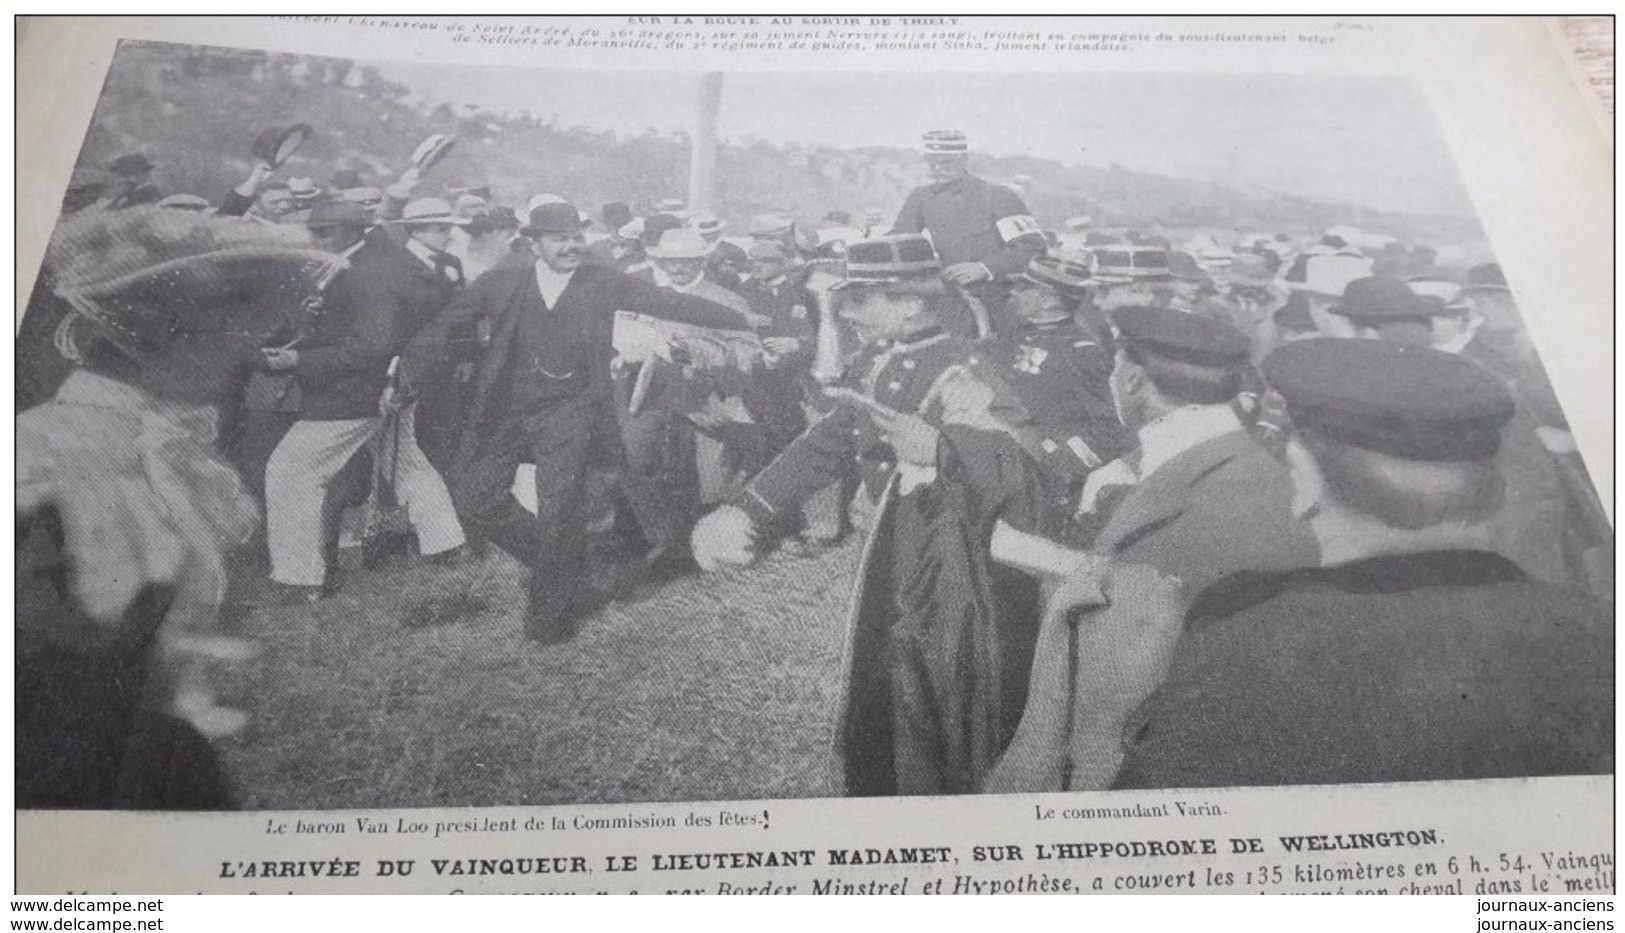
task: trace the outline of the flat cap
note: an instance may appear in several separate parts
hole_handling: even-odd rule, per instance
[[[1377,323],[1402,319],[1426,319],[1444,313],[1445,303],[1443,298],[1417,293],[1405,280],[1390,276],[1372,275],[1350,281],[1344,290],[1341,301],[1328,310],[1358,322]]]
[[[1246,335],[1231,325],[1178,310],[1149,306],[1135,306],[1119,309],[1112,317],[1123,344],[1153,355],[1191,364],[1219,368],[1237,366],[1247,361],[1251,345]]]
[[[1324,339],[1295,342],[1278,348],[1262,362],[1263,376],[1285,401],[1294,425],[1315,431],[1332,440],[1395,457],[1423,461],[1467,461],[1490,458],[1499,448],[1501,428],[1514,416],[1514,401],[1506,385],[1485,367],[1463,357],[1424,347],[1369,340]]]

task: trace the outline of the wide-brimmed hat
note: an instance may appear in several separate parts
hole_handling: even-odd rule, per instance
[[[486,212],[489,208],[489,201],[487,197],[468,191],[457,195],[453,207],[453,212],[461,214],[467,209],[474,209],[479,213]]]
[[[436,225],[459,226],[466,225],[469,221],[465,218],[456,215],[448,203],[440,198],[423,198],[408,203],[403,210],[402,215],[395,223],[401,225]]]
[[[300,123],[289,126],[274,126],[265,128],[255,138],[251,147],[253,154],[272,168],[278,167],[303,145],[312,133],[311,127],[307,124]]]
[[[646,252],[651,259],[696,259],[705,257],[710,253],[711,247],[699,231],[691,228],[679,227],[664,231],[655,245],[649,247]]]
[[[306,202],[314,201],[323,195],[323,189],[315,184],[311,178],[305,177],[293,177],[288,180],[288,188],[297,201]]]
[[[452,135],[434,134],[422,141],[413,151],[411,160],[421,173],[425,173],[434,165],[443,159],[455,145],[456,137]]]
[[[1444,299],[1416,293],[1404,280],[1388,276],[1371,275],[1348,282],[1340,302],[1328,310],[1357,322],[1373,324],[1406,319],[1428,319],[1443,312],[1445,304]]]
[[[1468,307],[1462,296],[1463,288],[1460,283],[1448,279],[1431,276],[1416,276],[1408,279],[1407,284],[1413,292],[1421,296],[1439,299],[1446,310],[1461,310]]]
[[[344,189],[340,193],[340,198],[345,201],[367,206],[376,206],[382,203],[385,197],[384,191],[378,188],[370,186],[362,186]]]
[[[1309,256],[1303,263],[1301,281],[1294,281],[1291,274],[1287,276],[1289,288],[1332,297],[1341,297],[1349,283],[1370,275],[1371,261],[1362,257],[1333,253]]]
[[[845,278],[831,286],[832,290],[889,285],[904,281],[936,277],[942,268],[929,238],[916,234],[900,234],[855,242],[848,245],[845,257]]]
[[[644,219],[643,226],[640,231],[639,238],[645,246],[651,248],[657,245],[666,232],[683,226],[683,221],[675,215],[667,213],[658,213]]]
[[[191,211],[208,211],[212,206],[206,199],[196,195],[188,194],[175,194],[164,197],[157,202],[157,207]]]
[[[527,201],[526,208],[527,213],[532,212],[543,205],[550,204],[565,204],[569,203],[566,198],[550,192],[543,192],[532,197]]]
[[[527,237],[533,237],[549,233],[579,233],[590,221],[582,217],[575,206],[566,202],[544,203],[531,210],[528,225],[521,228],[520,234]]]

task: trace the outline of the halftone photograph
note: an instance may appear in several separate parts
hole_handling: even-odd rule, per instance
[[[16,337],[15,807],[27,810],[330,810],[910,796],[1407,782],[1614,773],[1614,535],[1520,313],[1521,283],[1504,274],[1426,98],[1408,78],[1289,74],[610,71],[434,64],[124,41],[113,58]]]

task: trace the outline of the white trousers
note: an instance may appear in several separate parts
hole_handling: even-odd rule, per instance
[[[324,584],[326,569],[322,551],[322,507],[329,485],[355,452],[379,435],[384,419],[377,417],[363,419],[296,422],[272,453],[266,469],[267,533],[272,579],[285,584],[313,586]],[[399,418],[399,444],[395,474],[396,495],[417,533],[421,552],[429,556],[463,545],[465,539],[444,481],[415,442],[415,406],[406,406]],[[375,455],[387,458],[394,453],[394,437],[383,436]]]

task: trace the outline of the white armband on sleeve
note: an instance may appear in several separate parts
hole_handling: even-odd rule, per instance
[[[996,220],[996,228],[1002,240],[1008,243],[1024,235],[1041,234],[1042,230],[1032,215],[1014,215]]]

